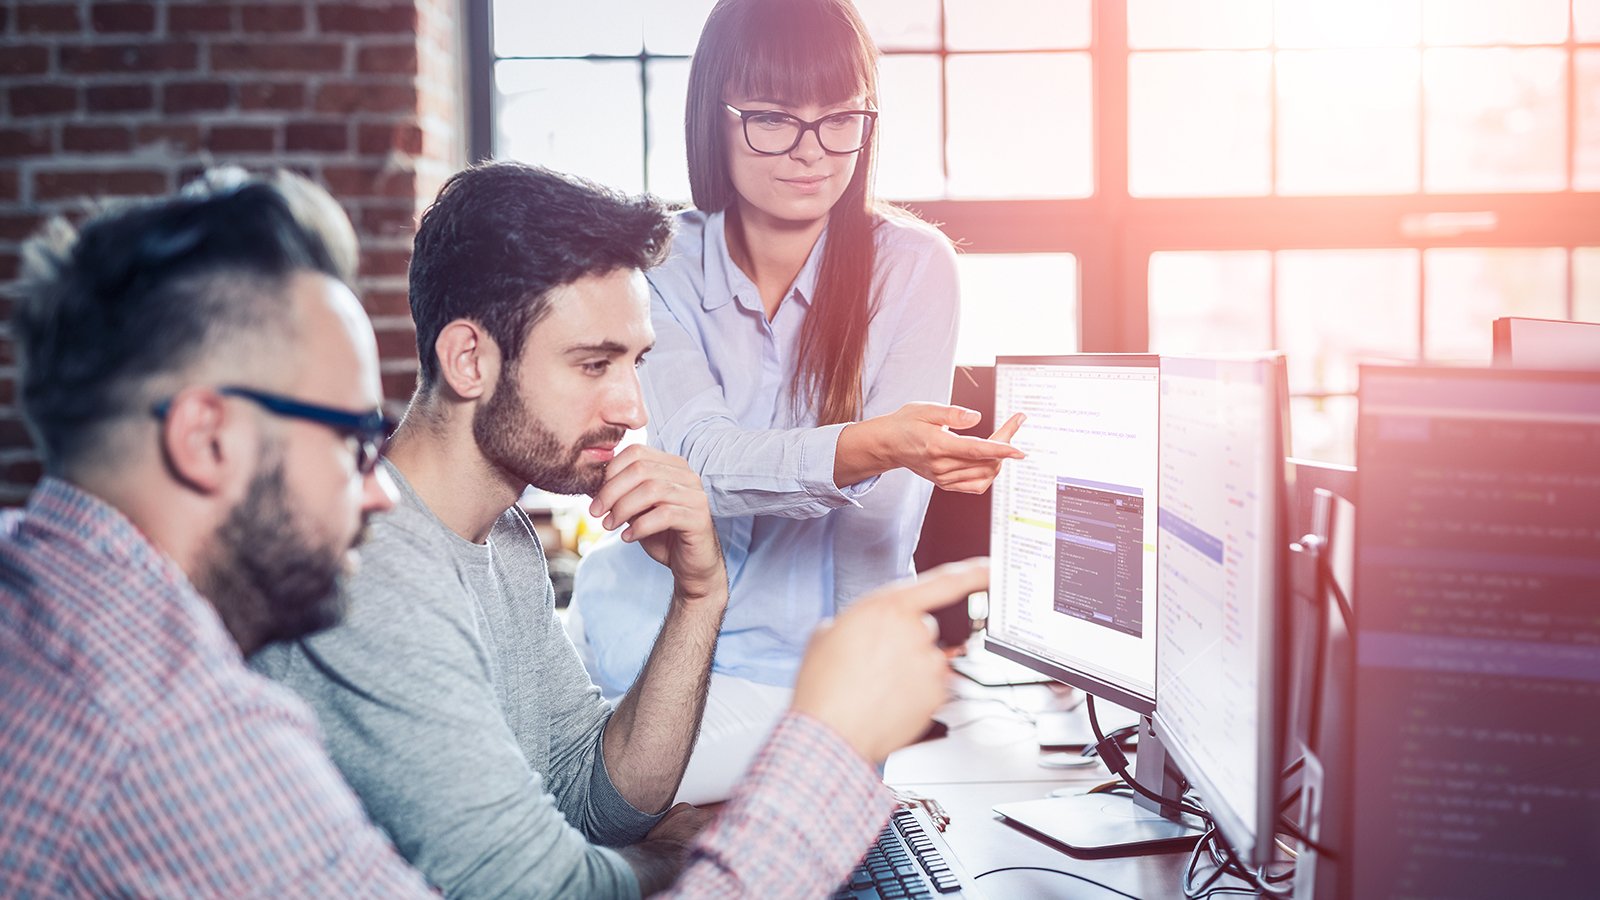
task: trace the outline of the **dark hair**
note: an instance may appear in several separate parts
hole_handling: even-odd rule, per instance
[[[727,156],[724,91],[823,105],[862,94],[868,107],[877,108],[876,48],[850,0],[720,0],[709,14],[691,63],[686,114],[686,137],[691,189],[695,205],[705,212],[738,211]],[[858,419],[862,408],[862,381],[868,326],[873,315],[871,283],[876,254],[874,230],[881,216],[870,191],[877,136],[876,128],[860,152],[852,179],[831,211],[813,304],[799,336],[793,395],[812,398],[820,425]]]
[[[422,391],[433,387],[439,375],[434,343],[447,323],[464,317],[480,324],[500,347],[504,364],[518,359],[528,331],[549,311],[548,292],[590,275],[602,275],[621,269],[648,269],[661,261],[670,240],[672,223],[664,207],[650,196],[632,197],[542,168],[513,162],[492,162],[465,169],[449,179],[421,218],[410,265],[409,298],[416,329]]]
[[[77,229],[56,218],[26,244],[13,324],[21,355],[21,407],[49,471],[58,472],[103,443],[104,429],[126,414],[148,415],[157,391],[176,388],[162,382],[217,354],[236,351],[242,340],[255,342],[291,334],[292,326],[282,294],[288,277],[311,270],[351,283],[357,254],[354,232],[332,197],[301,177],[282,171],[254,177],[235,167],[210,171],[173,197],[109,204]]]

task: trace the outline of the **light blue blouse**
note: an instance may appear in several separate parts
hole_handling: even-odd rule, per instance
[[[810,403],[796,411],[791,387],[801,326],[810,310],[826,231],[770,322],[754,284],[730,259],[722,214],[681,213],[668,260],[649,273],[656,343],[641,371],[651,445],[685,458],[702,477],[727,561],[731,595],[713,670],[765,684],[792,685],[804,647],[816,624],[868,590],[911,572],[913,554],[932,485],[902,468],[840,489],[833,484],[834,453],[842,424],[819,427]],[[864,418],[888,413],[913,400],[948,402],[958,321],[958,289],[954,250],[940,232],[916,220],[893,218],[878,226],[874,289],[877,311],[869,327],[864,370]],[[609,696],[627,689],[643,666],[665,614],[671,593],[671,574],[636,546],[613,540],[591,551],[578,570],[574,602],[582,609],[587,661]]]

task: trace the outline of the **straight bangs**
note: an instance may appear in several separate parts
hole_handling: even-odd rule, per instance
[[[830,105],[863,96],[865,105],[876,108],[875,50],[858,22],[849,21],[857,15],[850,6],[802,2],[769,2],[753,5],[737,39],[731,42],[725,86],[728,96],[767,100],[788,105]]]

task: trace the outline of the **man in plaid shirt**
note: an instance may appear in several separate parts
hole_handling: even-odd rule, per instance
[[[29,245],[15,331],[22,349],[21,403],[49,472],[23,509],[0,516],[0,895],[425,896],[430,890],[371,823],[323,751],[310,711],[291,694],[245,669],[244,658],[266,643],[311,633],[339,620],[334,582],[352,563],[364,520],[393,506],[393,489],[376,465],[384,436],[375,340],[353,294],[354,237],[331,197],[294,176],[253,177],[213,173],[177,198],[142,203],[95,217],[75,235],[64,224]],[[968,565],[864,600],[815,639],[797,684],[794,706],[721,816],[691,843],[672,893],[684,896],[806,896],[831,889],[857,859],[889,812],[890,800],[869,765],[917,734],[941,696],[940,659],[921,623],[921,612],[983,585],[984,568]]]

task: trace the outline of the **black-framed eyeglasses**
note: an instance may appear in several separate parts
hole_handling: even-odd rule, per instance
[[[361,475],[368,475],[376,468],[396,424],[379,410],[361,413],[305,402],[281,395],[240,386],[223,386],[215,389],[219,394],[248,400],[275,415],[315,422],[357,442],[356,468]],[[173,402],[169,398],[154,405],[151,411],[159,418],[165,419]]]
[[[878,113],[872,110],[851,110],[832,113],[812,121],[806,121],[784,112],[773,110],[742,110],[724,103],[726,109],[740,118],[746,143],[754,152],[765,155],[779,155],[789,153],[798,145],[807,131],[814,132],[823,151],[834,154],[847,154],[857,152],[866,146],[870,138]]]

